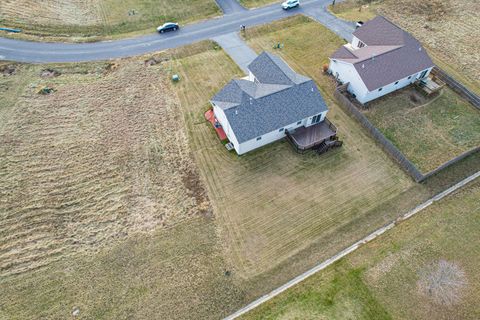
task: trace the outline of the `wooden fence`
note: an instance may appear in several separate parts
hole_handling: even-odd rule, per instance
[[[463,159],[471,155],[480,151],[480,146],[472,149],[446,162],[435,169],[423,175],[412,162],[406,158],[404,154],[387,139],[368,119],[355,105],[346,95],[346,90],[348,83],[345,84],[337,87],[334,94],[335,98],[339,101],[344,110],[358,120],[367,131],[369,132],[376,142],[380,144],[385,152],[399,164],[401,168],[409,174],[416,182],[420,182]]]
[[[441,80],[445,82],[448,87],[471,103],[475,107],[480,110],[480,97],[474,93],[469,90],[464,86],[437,66],[435,66],[431,73],[435,76]]]

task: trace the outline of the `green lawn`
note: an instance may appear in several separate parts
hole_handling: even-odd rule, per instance
[[[410,220],[405,222],[338,262],[294,287],[242,317],[241,319],[440,319],[478,319],[480,315],[478,297],[480,293],[480,277],[477,271],[480,267],[480,243],[478,237],[478,231],[480,227],[480,182],[477,181],[421,212]],[[457,276],[464,280],[458,289],[440,287],[448,290],[424,290],[423,283],[424,275],[430,274],[442,260],[454,265],[458,268]],[[456,302],[446,305],[435,298],[440,291],[446,297],[455,294]],[[443,279],[456,279],[455,276]]]
[[[415,88],[411,87],[383,97],[370,103],[369,108],[364,113],[375,126],[380,129],[389,140],[395,145],[424,173],[431,171],[447,161],[470,149],[480,146],[480,112],[469,103],[446,86],[439,95],[431,98],[424,98]],[[412,101],[413,96],[417,97],[417,102]]]

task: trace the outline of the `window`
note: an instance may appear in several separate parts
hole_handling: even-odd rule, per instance
[[[379,88],[378,90],[379,92],[382,91],[383,88]]]
[[[280,128],[279,131],[280,132],[284,131],[284,128]]]
[[[321,114],[317,115],[313,117],[312,118],[311,124],[315,124],[319,122],[320,122],[321,116]]]
[[[365,46],[365,44],[361,41],[359,41],[358,44],[358,48],[361,48]]]
[[[428,71],[428,70],[429,69],[425,70],[420,74],[419,79],[423,79],[426,75]]]
[[[413,76],[408,76],[408,79],[411,79],[412,77]]]
[[[398,81],[397,81],[393,84],[396,85],[400,82]]]
[[[262,139],[261,135],[260,137],[258,137],[257,136],[256,141],[258,141]]]
[[[298,120],[297,125],[299,125],[303,122],[301,121],[299,121]]]

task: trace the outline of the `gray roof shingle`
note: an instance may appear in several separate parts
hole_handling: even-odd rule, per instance
[[[264,52],[251,63],[252,69],[250,69],[260,83],[239,79],[232,80],[210,100],[223,109],[233,131],[239,143],[250,140],[301,120],[328,110],[326,105],[314,81],[296,73],[280,58],[268,53]]]

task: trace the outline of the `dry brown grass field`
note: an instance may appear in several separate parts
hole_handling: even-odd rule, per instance
[[[154,55],[162,62],[147,67],[144,62],[149,56],[104,63],[47,66],[62,73],[52,78],[40,77],[46,65],[13,65],[15,72],[2,63],[0,79],[0,177],[0,252],[2,259],[0,283],[0,319],[69,318],[76,309],[83,318],[148,319],[198,319],[221,318],[261,294],[286,281],[387,221],[479,167],[479,158],[471,157],[447,172],[420,185],[414,183],[391,162],[356,124],[331,101],[331,94],[324,94],[332,110],[330,117],[340,128],[345,147],[321,157],[295,154],[289,145],[281,141],[242,158],[227,152],[203,118],[210,97],[233,77],[240,75],[240,70],[224,52],[207,42]],[[328,37],[325,43],[309,41],[306,49],[333,48],[339,40],[317,24],[303,18],[296,22]],[[330,92],[329,82],[313,69],[292,58],[291,45],[280,52],[294,67],[313,76],[324,91]],[[36,93],[45,84],[58,90],[45,96]],[[169,79],[174,72],[180,74],[180,83],[171,83]],[[310,53],[303,56],[307,64],[314,60]],[[270,26],[272,31],[291,20]]]
[[[384,15],[411,33],[425,45],[437,64],[480,95],[480,52],[475,45],[476,39],[480,39],[480,2],[476,0],[464,0],[460,1],[448,0],[427,0],[423,1],[407,0],[398,1],[393,0],[368,1],[364,0],[349,0],[338,4],[331,10],[343,18],[352,20],[367,19],[377,14]]]
[[[244,302],[242,292],[227,273],[210,203],[193,160],[177,99],[168,81],[169,73],[165,64],[146,66],[142,57],[107,63],[47,65],[0,64],[0,289],[0,319],[69,319],[77,309],[83,318],[147,319],[158,318],[171,319],[208,318],[234,308]],[[48,95],[37,94],[45,85],[56,90]],[[194,46],[194,51],[208,51],[210,43]],[[52,72],[45,72],[46,68],[59,72],[55,77]]]
[[[120,1],[114,0],[49,0],[45,1],[23,0],[5,0],[0,2],[0,26],[5,26],[21,28],[24,32],[20,36],[28,35],[39,36],[50,36],[54,38],[67,38],[71,36],[84,37],[109,36],[138,31],[144,31],[153,32],[157,26],[166,21],[173,21],[184,23],[220,15],[221,11],[214,0],[163,0],[159,1],[149,0],[124,0]]]
[[[135,232],[147,232],[170,225],[210,210],[207,196],[199,185],[198,178],[184,131],[178,121],[175,97],[167,93],[165,82],[160,81],[157,73],[145,68],[139,68],[140,61],[133,60],[119,64],[99,63],[74,67],[56,66],[61,75],[57,77],[41,78],[42,66],[16,65],[16,75],[0,77],[2,96],[8,93],[8,99],[1,102],[0,143],[0,213],[0,275],[5,276],[42,267],[74,251],[95,250],[115,240],[122,239]],[[55,94],[41,95],[36,92],[45,85],[55,88]]]

